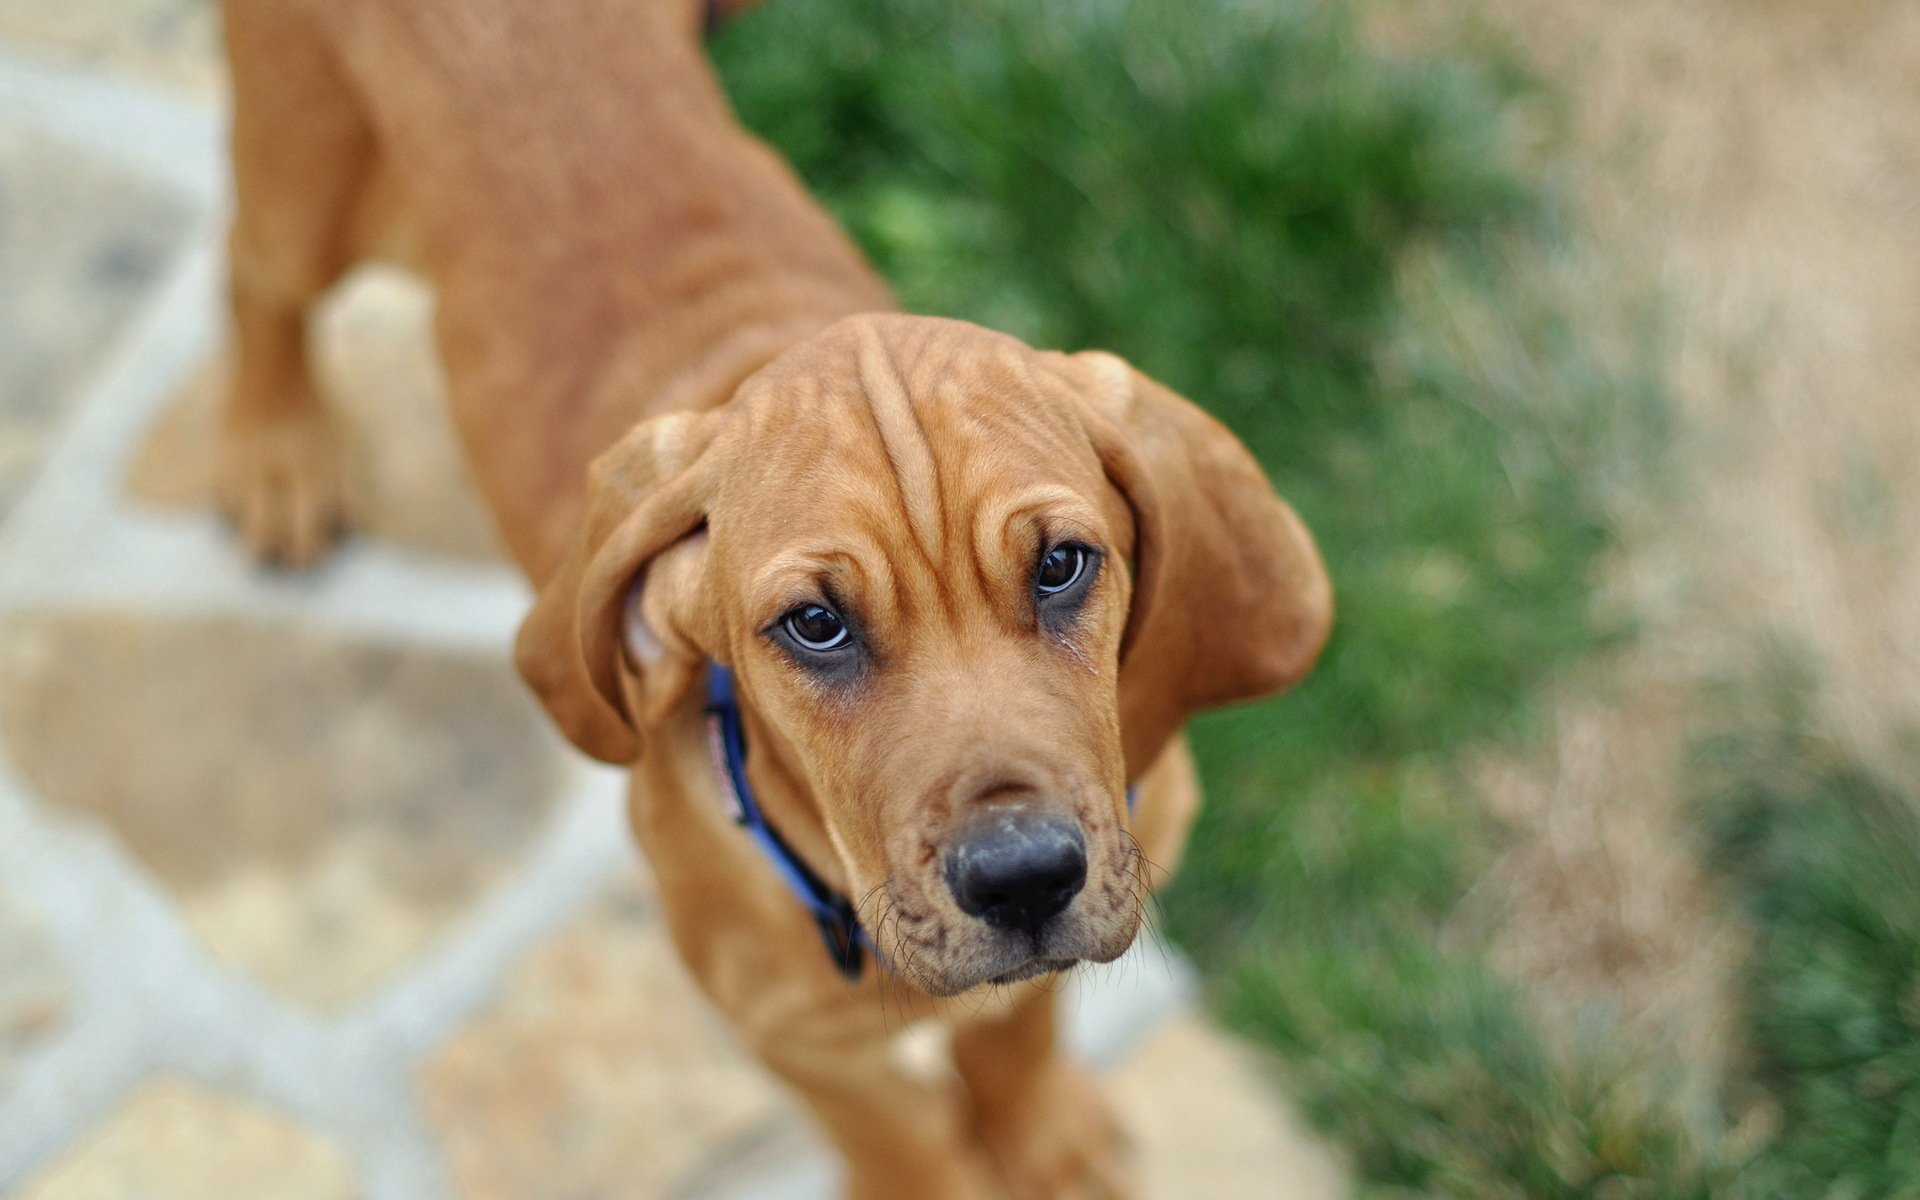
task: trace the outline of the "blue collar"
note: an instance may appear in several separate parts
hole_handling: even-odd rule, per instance
[[[832,890],[768,824],[747,779],[744,730],[731,671],[717,663],[709,665],[707,716],[709,745],[734,821],[751,833],[790,889],[815,919],[831,960],[847,981],[858,981],[864,971],[865,937],[853,907],[847,898]]]
[[[706,713],[710,754],[733,820],[751,834],[801,904],[814,917],[831,960],[848,982],[860,980],[870,945],[851,902],[828,886],[768,823],[754,795],[746,773],[746,748],[744,730],[731,670],[713,662],[708,668]],[[1137,800],[1137,788],[1130,787],[1126,796],[1130,816]]]

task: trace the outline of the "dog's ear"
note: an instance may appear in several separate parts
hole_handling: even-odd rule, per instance
[[[517,667],[570,741],[591,756],[613,764],[630,764],[642,752],[641,726],[665,716],[696,678],[712,633],[701,625],[703,609],[697,602],[704,576],[706,507],[716,484],[713,444],[725,417],[717,413],[676,413],[643,422],[593,462],[589,470],[584,519],[566,558],[540,582],[535,604],[520,628],[515,651]]]
[[[1136,577],[1123,641],[1119,684],[1123,740],[1130,772],[1143,771],[1171,735],[1200,708],[1277,693],[1297,682],[1310,670],[1330,632],[1333,612],[1332,586],[1310,534],[1239,440],[1219,421],[1108,353],[1088,352],[1070,357],[1087,410],[1087,427],[1108,478],[1125,498],[1134,516]]]

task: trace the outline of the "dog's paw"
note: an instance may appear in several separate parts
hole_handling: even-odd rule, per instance
[[[261,563],[297,568],[310,566],[323,557],[346,528],[347,510],[341,451],[338,438],[323,412],[316,411],[234,424],[224,431],[218,469],[218,497],[221,508],[238,531],[250,554]]]
[[[1057,1071],[1039,1102],[1028,1106],[1022,1119],[1000,1121],[979,1131],[984,1147],[1011,1200],[1131,1200],[1135,1195],[1127,1163],[1128,1140],[1092,1079],[1075,1068]]]
[[[954,1147],[954,1152],[933,1163],[922,1163],[907,1171],[893,1161],[863,1170],[859,1162],[849,1162],[850,1172],[844,1192],[847,1200],[1008,1200],[990,1168],[972,1148]]]

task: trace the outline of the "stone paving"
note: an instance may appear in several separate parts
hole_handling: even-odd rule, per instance
[[[211,6],[194,0],[0,0],[0,1194],[34,1200],[235,1197],[387,1200],[829,1196],[833,1169],[800,1109],[743,1056],[675,963],[621,819],[620,778],[567,752],[512,676],[505,651],[528,594],[499,559],[444,420],[425,332],[431,299],[415,281],[375,271],[356,281],[321,322],[324,372],[357,456],[362,535],[310,577],[264,574],[247,565],[207,509],[209,433],[220,378],[219,255],[225,188]],[[1144,946],[1070,997],[1074,1043],[1102,1065],[1136,1139],[1149,1197],[1317,1198],[1341,1193],[1339,1169],[1292,1121],[1249,1054],[1192,1016],[1187,972],[1161,948]]]

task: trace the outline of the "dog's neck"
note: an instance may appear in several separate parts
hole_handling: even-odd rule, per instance
[[[453,406],[480,483],[510,550],[537,582],[551,569],[577,520],[586,464],[636,421],[666,411],[722,404],[740,380],[792,343],[844,314],[893,307],[887,288],[782,161],[738,126],[701,47],[698,10],[665,3],[595,4],[550,0],[540,4],[368,3],[347,46],[352,67],[370,82],[379,143],[423,221],[425,265],[439,291],[438,334],[450,369]],[[378,85],[381,79],[410,81],[407,88]]]

